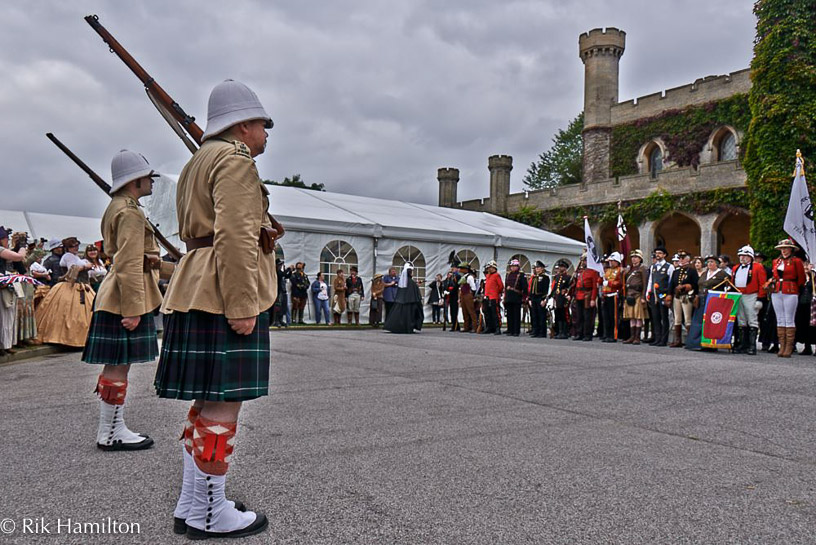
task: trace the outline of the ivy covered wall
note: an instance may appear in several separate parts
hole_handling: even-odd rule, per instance
[[[628,225],[638,225],[645,221],[657,221],[674,210],[698,215],[731,211],[744,211],[748,209],[750,201],[746,187],[745,188],[724,189],[675,195],[659,190],[638,201],[623,202],[620,211]],[[543,211],[532,206],[523,206],[517,211],[506,215],[510,219],[533,226],[553,231],[558,231],[572,224],[581,226],[585,215],[602,224],[616,222],[619,210],[616,203],[575,207],[568,207]]]
[[[729,125],[742,132],[747,131],[751,118],[751,113],[747,94],[738,94],[726,99],[680,110],[668,110],[656,116],[640,119],[634,122],[613,127],[611,140],[610,163],[610,175],[615,177],[638,174],[637,156],[641,146],[658,137],[665,143],[668,153],[668,160],[676,163],[680,167],[698,167],[699,155],[712,133],[718,128],[724,125]],[[744,145],[740,151],[744,155]]]

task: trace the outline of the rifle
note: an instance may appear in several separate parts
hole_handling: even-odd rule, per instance
[[[89,176],[94,183],[108,195],[110,195],[111,186],[106,182],[57,138],[50,132],[45,135],[80,168]],[[171,243],[164,236],[148,219],[148,224],[151,226],[158,241],[177,262],[183,257],[183,254]]]
[[[191,153],[195,153],[202,143],[203,131],[195,122],[195,118],[187,114],[183,109],[127,51],[101,24],[97,15],[89,15],[83,19],[98,33],[109,47],[111,52],[117,55],[142,83],[149,98],[159,112],[182,140]],[[277,231],[276,240],[284,235],[286,229],[269,213],[268,215],[273,227]],[[183,128],[196,143],[191,142],[180,129]]]

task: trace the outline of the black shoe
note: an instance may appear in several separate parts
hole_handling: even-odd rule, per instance
[[[583,337],[582,340],[586,342],[590,342],[594,339],[593,338],[592,336],[586,336],[588,337]]]
[[[776,354],[779,350],[779,346],[778,345],[774,345],[768,349],[768,353]]]
[[[502,334],[501,330],[498,330],[494,332],[494,335],[502,335],[503,333]]]
[[[97,442],[97,448],[104,451],[132,451],[149,449],[154,445],[154,441],[150,438],[142,434],[143,440],[137,443],[124,443],[121,441],[116,441],[109,445],[104,445]]]
[[[800,352],[801,355],[813,355],[813,353],[812,349],[810,345],[805,345],[805,349]]]
[[[570,339],[573,341],[579,341],[583,340],[583,337],[579,336],[575,336]]]
[[[186,533],[188,528],[188,527],[184,518],[174,517],[174,523],[173,532],[180,535]],[[234,500],[234,505],[235,509],[241,512],[245,512],[246,508],[244,504],[240,501]]]
[[[234,538],[250,536],[257,534],[265,530],[268,526],[268,518],[262,513],[257,513],[255,521],[245,528],[229,532],[222,533],[199,530],[192,527],[188,526],[186,535],[188,539],[195,540],[200,540],[207,539],[211,537]]]

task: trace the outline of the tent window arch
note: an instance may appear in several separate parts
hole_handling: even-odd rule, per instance
[[[426,261],[422,252],[417,248],[413,246],[403,246],[395,253],[391,264],[397,269],[398,273],[401,272],[405,264],[409,262],[414,266],[412,276],[414,280],[420,287],[420,292],[424,295],[424,283],[426,272]]]
[[[509,262],[515,259],[519,260],[520,264],[520,270],[529,276],[532,270],[531,264],[529,258],[523,254],[515,254],[509,259],[506,269],[508,273],[510,271],[510,267]]]
[[[464,249],[456,253],[456,262],[454,266],[458,266],[458,264],[464,262],[469,264],[471,268],[477,271],[480,271],[480,263],[479,259],[474,251],[468,249]]]
[[[355,250],[348,242],[340,240],[335,240],[328,243],[321,252],[320,259],[320,271],[323,272],[326,283],[331,286],[338,269],[342,270],[348,275],[350,267],[354,266],[358,266],[358,258]]]

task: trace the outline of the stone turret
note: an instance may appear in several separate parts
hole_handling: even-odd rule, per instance
[[[488,158],[488,167],[490,174],[490,199],[489,203],[491,212],[497,214],[505,214],[507,211],[507,202],[510,192],[510,173],[513,167],[512,157],[507,155],[495,155]]]
[[[457,188],[460,174],[458,169],[454,168],[439,168],[437,177],[439,185],[439,196],[438,205],[441,207],[455,207],[457,203]]]
[[[612,27],[604,29],[597,28],[579,36],[579,55],[585,67],[583,150],[583,183],[609,178],[609,153],[611,138],[611,117],[612,106],[618,103],[619,75],[619,61],[625,49],[625,32]]]

